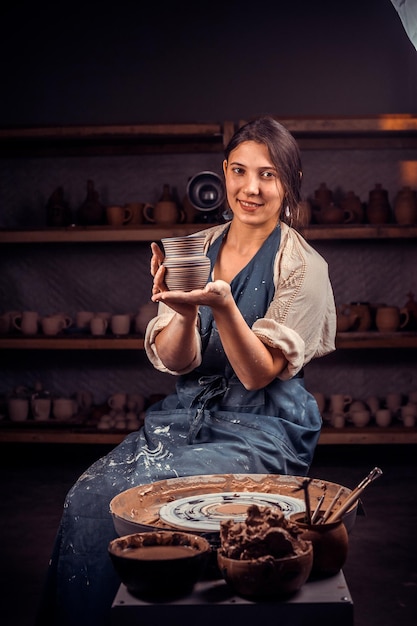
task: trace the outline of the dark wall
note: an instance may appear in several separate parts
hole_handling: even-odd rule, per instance
[[[390,0],[251,0],[191,0],[164,2],[136,0],[110,3],[40,2],[14,0],[1,9],[0,44],[1,91],[0,100],[0,126],[21,125],[88,124],[237,120],[265,113],[280,115],[363,115],[383,113],[417,113],[417,55]]]

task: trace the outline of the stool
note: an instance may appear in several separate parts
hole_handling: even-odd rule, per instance
[[[131,626],[136,623],[145,626],[152,626],[166,624],[170,626],[228,626],[232,624],[253,622],[258,625],[262,623],[280,626],[303,626],[307,624],[325,626],[353,626],[353,603],[342,570],[336,575],[327,579],[309,581],[295,594],[288,599],[260,602],[254,602],[235,595],[223,579],[211,581],[203,581],[196,584],[190,595],[165,603],[149,602],[136,598],[129,593],[124,585],[120,586],[112,605],[111,614],[111,626]]]

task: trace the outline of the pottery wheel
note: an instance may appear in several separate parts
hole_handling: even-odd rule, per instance
[[[269,507],[277,507],[287,516],[293,513],[302,512],[306,509],[303,500],[285,495],[250,492],[227,492],[222,494],[216,493],[210,493],[192,497],[181,498],[161,506],[159,514],[162,521],[176,528],[192,530],[203,532],[219,531],[221,520],[232,519],[236,521],[245,521],[248,507],[254,504]]]

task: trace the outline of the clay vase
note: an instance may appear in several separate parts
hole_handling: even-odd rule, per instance
[[[313,546],[313,564],[311,573],[311,577],[322,578],[329,577],[337,574],[346,562],[348,551],[348,533],[343,521],[319,524],[316,523],[310,524],[306,522],[305,513],[297,513],[290,516],[290,520],[298,525],[301,531],[301,537],[306,540],[311,541]]]
[[[401,225],[411,225],[417,223],[417,193],[408,186],[404,186],[398,193],[394,202],[394,216],[397,223]]]
[[[382,184],[376,184],[374,189],[369,192],[369,201],[366,210],[366,217],[369,224],[385,224],[390,222],[390,217],[391,209],[388,198],[388,194],[386,190],[382,188]]]

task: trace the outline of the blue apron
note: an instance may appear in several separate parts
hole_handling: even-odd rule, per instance
[[[202,364],[191,373],[178,377],[176,392],[148,410],[143,429],[127,436],[122,443],[86,471],[68,493],[51,563],[47,588],[39,623],[74,626],[103,626],[108,623],[110,606],[120,582],[107,555],[108,542],[116,536],[109,510],[109,502],[117,494],[133,486],[181,476],[226,473],[264,473],[304,475],[308,472],[321,427],[321,418],[314,398],[305,390],[302,375],[287,381],[276,379],[262,390],[247,391],[235,375],[225,355],[210,307],[201,307],[199,312],[203,350]],[[263,316],[274,296],[273,265],[280,243],[280,229],[276,227],[252,260],[231,282],[233,297],[249,326]],[[213,244],[208,253],[213,267],[222,242],[221,236]]]

